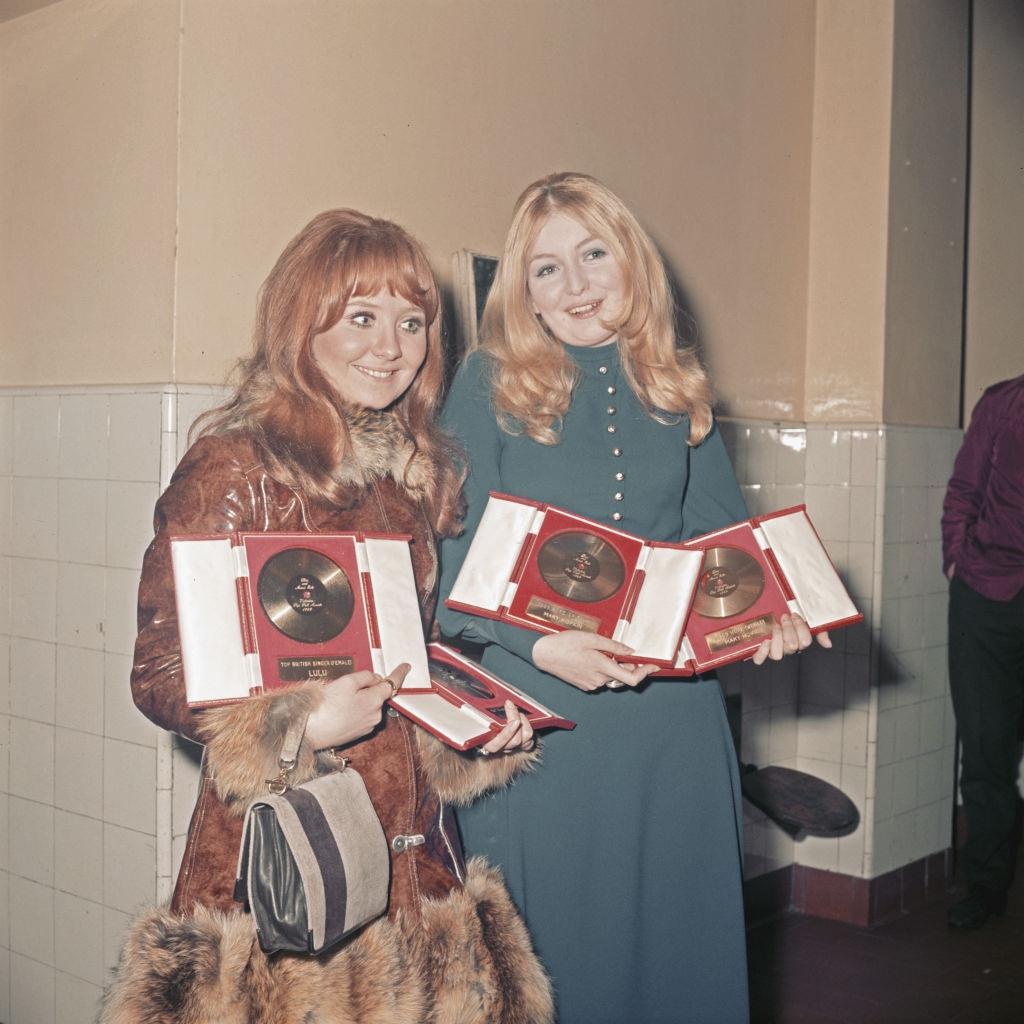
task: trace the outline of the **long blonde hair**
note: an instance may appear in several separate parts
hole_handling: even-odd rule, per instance
[[[692,349],[678,345],[676,330],[676,308],[662,259],[645,231],[620,199],[605,186],[586,174],[566,172],[549,175],[528,186],[517,201],[496,276],[484,312],[481,327],[481,346],[494,356],[492,396],[499,422],[507,433],[523,432],[539,443],[551,445],[559,442],[559,424],[569,407],[578,376],[575,365],[533,311],[528,295],[527,270],[530,250],[545,221],[557,211],[570,216],[610,247],[625,276],[625,299],[620,313],[605,327],[616,332],[626,379],[650,416],[662,422],[675,422],[683,413],[689,417],[691,446],[700,443],[712,427],[710,382]]]
[[[441,308],[436,282],[420,244],[399,225],[345,208],[321,212],[287,245],[260,289],[251,355],[236,366],[237,386],[229,401],[197,420],[192,437],[243,429],[255,438],[275,479],[308,494],[334,502],[347,501],[336,473],[352,450],[343,402],[318,366],[312,352],[313,338],[338,323],[351,295],[371,295],[384,288],[422,309],[427,322],[427,353],[420,372],[391,409],[414,445],[407,472],[417,451],[426,455],[435,467],[424,502],[435,529],[445,535],[456,528],[460,479],[457,450],[435,423],[443,392],[444,361]]]

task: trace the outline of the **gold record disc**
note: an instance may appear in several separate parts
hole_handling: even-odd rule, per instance
[[[434,681],[466,696],[485,699],[492,699],[496,696],[483,681],[476,679],[459,667],[451,666],[432,659],[428,659],[428,665],[430,676]]]
[[[619,554],[610,543],[591,533],[582,531],[568,531],[554,535],[542,545],[537,558],[538,567],[543,578],[556,593],[575,601],[589,603],[607,599],[619,590],[625,579],[625,566]]]
[[[292,548],[279,552],[266,562],[259,575],[257,592],[260,604],[274,626],[289,638],[305,643],[323,643],[339,635],[349,623],[354,609],[354,599],[351,584],[344,570],[330,559],[316,551],[304,548]]]
[[[738,614],[751,606],[764,590],[764,573],[758,561],[743,550],[733,547],[721,546],[707,549],[693,605],[693,611],[703,616],[714,618],[724,618]]]

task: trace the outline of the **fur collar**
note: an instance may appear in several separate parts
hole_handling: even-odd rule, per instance
[[[412,440],[395,413],[356,407],[346,407],[345,416],[351,442],[351,452],[334,473],[339,483],[349,486],[365,486],[373,481],[389,476],[414,496],[423,497],[429,489],[433,476],[430,460],[424,452],[416,450]]]

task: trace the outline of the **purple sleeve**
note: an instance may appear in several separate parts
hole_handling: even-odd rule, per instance
[[[976,522],[985,497],[991,463],[990,458],[993,440],[994,411],[988,395],[983,395],[976,405],[961,448],[956,458],[944,500],[942,522],[943,548],[943,571],[948,574],[950,566],[956,563],[964,541]]]

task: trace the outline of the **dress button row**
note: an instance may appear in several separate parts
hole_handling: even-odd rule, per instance
[[[615,395],[617,388],[613,385],[609,385],[607,388],[607,393],[610,395]]]
[[[613,434],[617,432],[616,426],[612,424],[609,424],[606,429],[609,434]]]
[[[616,407],[609,405],[606,411],[609,416],[612,416],[616,414]]]
[[[624,480],[624,473],[620,471],[614,474],[614,478],[616,481],[620,481]]]
[[[608,372],[608,367],[603,365],[598,367],[598,372],[603,375],[606,375]]]
[[[611,450],[614,457],[619,457],[622,455],[622,449],[618,447],[616,447]]]
[[[615,512],[612,516],[613,521],[617,522],[622,520],[623,516],[621,512]]]

